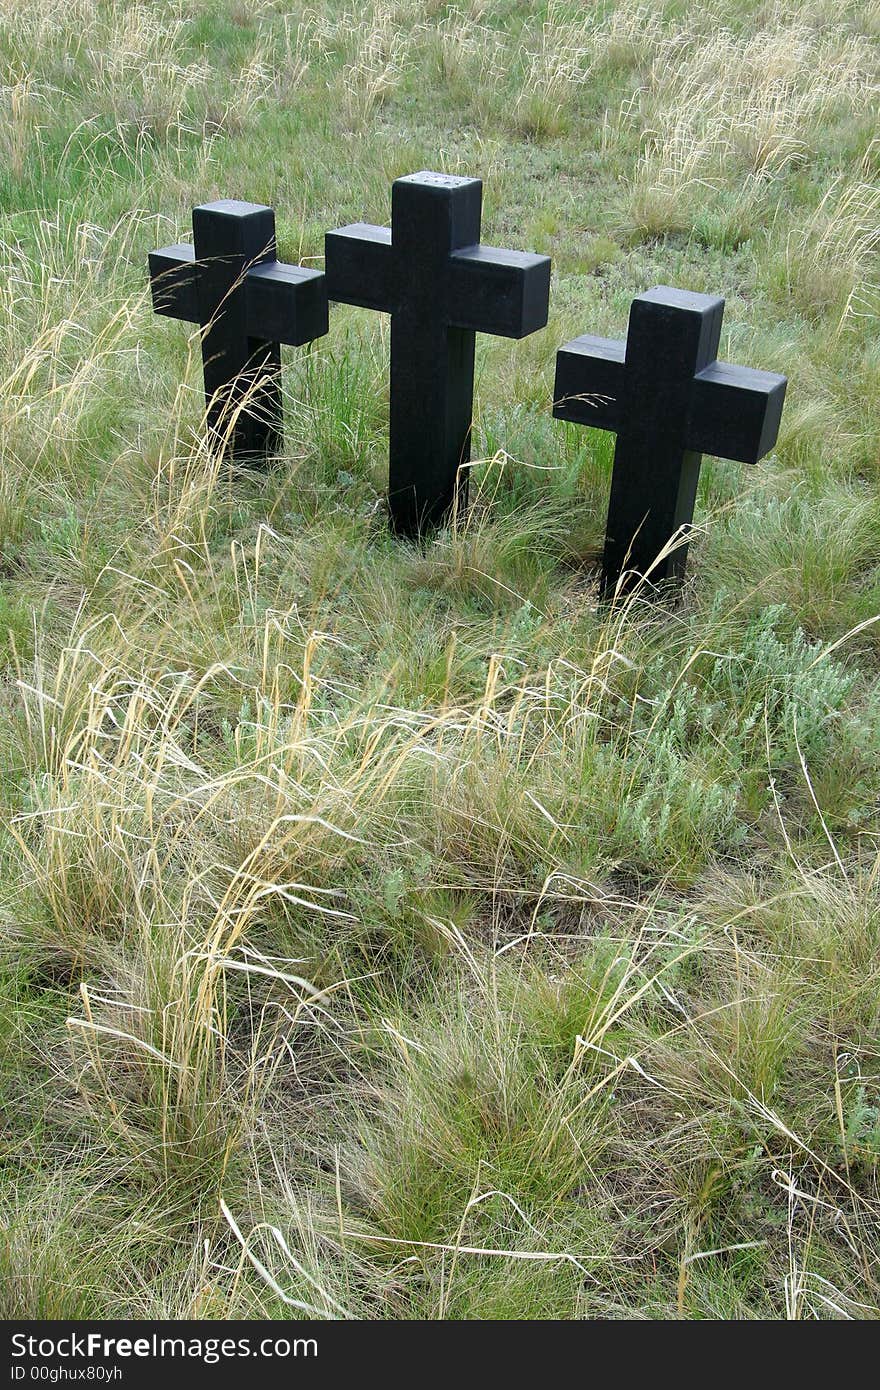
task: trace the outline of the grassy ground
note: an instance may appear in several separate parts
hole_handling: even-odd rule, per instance
[[[880,1216],[880,687],[880,187],[880,9],[875,0],[713,0],[706,4],[338,4],[0,0],[0,378],[0,1316],[423,1317],[876,1317]],[[228,477],[205,455],[197,339],[151,313],[145,294],[146,251],[187,235],[191,204],[227,195],[276,205],[282,255],[319,264],[324,229],[357,219],[387,221],[391,179],[426,166],[485,178],[484,239],[553,255],[551,326],[523,343],[480,341],[471,517],[419,549],[389,540],[382,515],[387,420],[387,321],[335,307],[329,337],[285,361],[285,454],[268,474]],[[554,349],[577,332],[623,333],[631,296],[659,281],[727,296],[724,356],[791,376],[779,450],[756,469],[707,461],[685,600],[674,613],[638,599],[609,613],[594,602],[613,441],[550,420]]]

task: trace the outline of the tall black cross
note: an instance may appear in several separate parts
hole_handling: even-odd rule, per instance
[[[678,530],[692,522],[702,452],[741,462],[757,463],[776,443],[787,382],[786,377],[716,361],[724,306],[722,299],[658,285],[633,301],[626,341],[580,336],[558,352],[553,414],[557,418],[617,433],[603,563],[602,593],[613,594],[622,573],[633,579],[650,571],[651,581],[683,578],[688,545],[680,545],[656,564],[657,557]]]
[[[157,313],[201,325],[208,430],[235,459],[258,464],[279,450],[281,441],[280,344],[301,345],[328,332],[328,306],[323,273],[282,263],[276,260],[275,217],[270,207],[231,200],[224,200],[195,207],[192,214],[194,246],[175,245],[150,253],[149,264],[154,309]]]
[[[392,229],[359,223],[327,233],[325,241],[328,298],[391,314],[391,363],[389,497],[392,527],[406,535],[443,521],[455,503],[466,500],[467,470],[459,471],[470,455],[476,331],[519,339],[544,326],[548,318],[550,262],[546,257],[480,246],[482,181],[424,171],[395,180],[392,189]]]

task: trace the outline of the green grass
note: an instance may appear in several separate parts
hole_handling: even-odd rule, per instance
[[[0,448],[0,1315],[7,1317],[253,1317],[474,1318],[877,1317],[880,1135],[880,390],[879,7],[866,3],[460,4],[126,3],[122,0],[0,0]],[[269,473],[228,475],[205,451],[198,339],[149,311],[146,252],[187,235],[191,205],[226,195],[275,205],[284,258],[320,265],[324,230],[357,219],[387,222],[391,179],[424,166],[484,177],[484,240],[550,253],[555,267],[549,329],[518,344],[480,339],[471,513],[421,547],[394,542],[385,529],[388,322],[337,305],[329,337],[285,359],[285,453]],[[683,602],[672,611],[640,596],[610,612],[595,601],[613,440],[550,419],[554,350],[578,332],[623,334],[631,296],[659,281],[727,297],[723,355],[791,377],[779,448],[756,469],[706,460]]]

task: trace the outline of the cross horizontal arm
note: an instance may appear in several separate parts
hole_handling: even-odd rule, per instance
[[[193,246],[184,244],[177,244],[149,253],[149,268],[153,306],[156,313],[191,323],[199,323],[196,277],[197,273]]]
[[[551,261],[548,257],[478,245],[450,254],[449,297],[446,314],[447,323],[463,329],[519,339],[545,326],[548,320]]]
[[[692,386],[691,403],[685,441],[687,449],[745,463],[755,463],[772,449],[777,440],[787,383],[785,376],[716,361],[695,376]]]
[[[325,269],[328,299],[384,312],[391,312],[394,306],[394,280],[390,229],[363,223],[356,223],[325,234]]]
[[[553,413],[556,418],[599,429],[617,431],[621,420],[620,409],[625,369],[626,341],[584,335],[563,346],[557,353]]]
[[[327,333],[329,327],[327,298],[322,272],[270,260],[252,267],[245,276],[246,322],[248,337],[298,346]]]

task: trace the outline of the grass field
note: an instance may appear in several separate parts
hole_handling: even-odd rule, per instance
[[[440,4],[81,0],[0,0],[0,665],[0,1317],[875,1318],[880,1312],[880,99],[880,5],[874,0]],[[146,252],[189,235],[190,206],[222,195],[273,204],[283,258],[320,266],[325,230],[353,220],[388,221],[392,178],[427,166],[484,178],[484,240],[553,256],[550,327],[521,343],[479,339],[472,512],[421,548],[389,539],[385,524],[388,320],[334,306],[329,337],[285,358],[286,450],[272,470],[229,477],[204,448],[199,338],[149,309]],[[640,597],[605,610],[595,600],[613,438],[551,421],[554,350],[578,332],[623,335],[631,296],[659,282],[727,297],[723,356],[791,378],[778,449],[756,469],[706,460],[684,600],[672,611]]]

